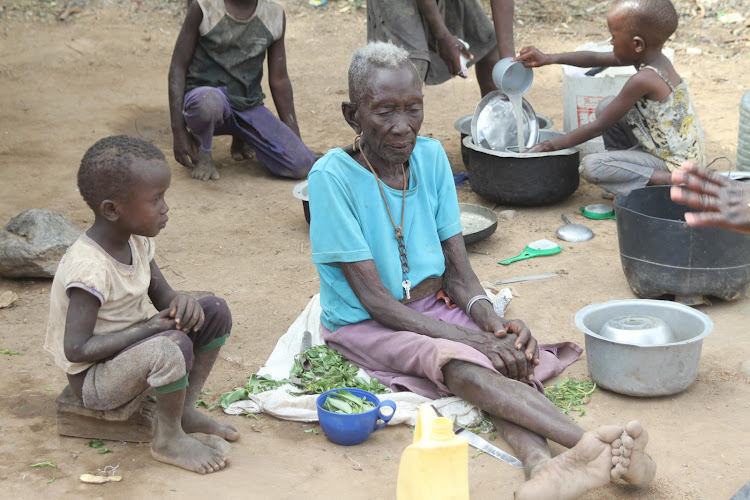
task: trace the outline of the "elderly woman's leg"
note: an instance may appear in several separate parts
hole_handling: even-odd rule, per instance
[[[522,383],[507,379],[485,368],[461,361],[450,361],[443,369],[446,383],[454,394],[490,413],[498,430],[513,448],[523,463],[527,481],[516,492],[516,499],[554,498],[571,500],[591,489],[605,485],[613,478],[621,478],[638,487],[647,486],[655,475],[655,464],[644,451],[648,439],[647,434],[637,422],[630,422],[624,430],[618,426],[602,426],[594,432],[585,433],[536,390]],[[572,449],[552,459],[545,438],[550,439]]]
[[[443,367],[446,384],[452,393],[494,415],[569,448],[574,446],[581,438],[584,432],[566,416],[540,392],[524,383],[506,378],[487,369],[467,362],[453,360]]]

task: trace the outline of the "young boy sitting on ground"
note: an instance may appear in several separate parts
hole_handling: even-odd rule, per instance
[[[662,51],[663,44],[676,30],[678,23],[677,14],[670,0],[616,0],[606,16],[614,51],[605,53],[584,51],[547,55],[532,47],[524,47],[514,60],[522,61],[526,67],[537,67],[552,64],[565,64],[581,67],[616,66],[634,65],[637,71],[626,83],[619,94],[602,102],[596,112],[596,119],[562,136],[545,141],[532,147],[526,152],[542,152],[558,150],[577,145],[602,134],[607,152],[587,155],[580,165],[581,175],[587,180],[601,187],[609,194],[628,194],[631,190],[648,185],[660,185],[671,184],[671,170],[680,166],[683,161],[690,160],[698,164],[704,164],[704,141],[702,129],[684,82]]]
[[[169,72],[169,100],[175,159],[183,165],[192,169],[192,177],[203,180],[216,179],[220,176],[211,156],[213,135],[233,135],[231,154],[236,161],[255,156],[275,175],[293,178],[305,178],[314,161],[314,155],[302,142],[294,108],[292,88],[287,71],[284,41],[285,19],[283,8],[272,0],[198,0],[190,3],[186,17],[175,46]],[[269,86],[279,118],[275,117],[263,104],[264,95],[261,86],[266,51],[268,55]]]
[[[57,364],[66,372],[71,388],[88,409],[105,410],[120,407],[151,387],[155,388],[157,405],[151,453],[157,460],[203,474],[218,471],[229,463],[227,456],[185,434],[199,432],[235,441],[240,435],[233,427],[221,424],[198,411],[194,406],[220,350],[231,331],[231,315],[225,300],[212,296],[198,300],[173,290],[166,281],[154,259],[154,239],[168,221],[165,193],[170,185],[171,171],[162,152],[148,142],[125,136],[113,136],[98,141],[84,154],[78,174],[78,188],[84,200],[95,213],[94,223],[71,246],[61,260],[51,288],[50,313],[45,348],[53,353]],[[149,300],[159,312],[149,318]],[[215,437],[205,442],[220,447]]]

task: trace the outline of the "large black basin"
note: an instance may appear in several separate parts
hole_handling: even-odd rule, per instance
[[[684,214],[691,209],[670,201],[670,186],[653,186],[633,190],[629,195],[617,195],[614,201],[620,253],[623,270],[629,285],[638,296],[645,298],[656,298],[663,295],[690,296],[710,295],[727,300],[737,299],[750,285],[750,235],[718,228],[686,226]]]
[[[471,189],[480,196],[497,204],[517,206],[536,206],[556,203],[570,196],[579,187],[579,151],[573,148],[547,153],[522,154],[489,150],[474,145],[470,135],[462,141],[469,153]],[[564,133],[550,130],[540,130],[540,142]]]

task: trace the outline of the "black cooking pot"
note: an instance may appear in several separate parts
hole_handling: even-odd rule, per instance
[[[470,184],[473,191],[482,197],[498,204],[520,206],[536,206],[556,203],[570,196],[579,187],[579,151],[573,148],[547,153],[521,154],[488,150],[474,145],[470,136],[466,137],[463,143],[469,151],[470,173]],[[561,131],[539,130],[539,142],[564,134]]]
[[[614,201],[620,253],[623,270],[629,285],[638,296],[645,298],[655,298],[665,295],[690,296],[709,295],[728,300],[736,299],[747,289],[750,282],[750,235],[713,227],[691,227],[686,224],[684,214],[692,209],[671,201],[669,186],[651,186],[633,190],[629,195],[617,195]]]

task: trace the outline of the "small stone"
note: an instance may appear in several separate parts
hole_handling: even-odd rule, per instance
[[[746,377],[750,377],[750,360],[745,360],[747,361],[742,362],[740,368],[740,373]]]
[[[12,291],[8,290],[0,294],[0,309],[9,307],[19,298],[17,294]]]
[[[514,210],[506,210],[502,211],[498,214],[500,218],[510,221],[517,217],[518,213]]]
[[[702,50],[698,48],[693,47],[689,47],[686,49],[686,53],[689,55],[700,55],[702,54]]]

